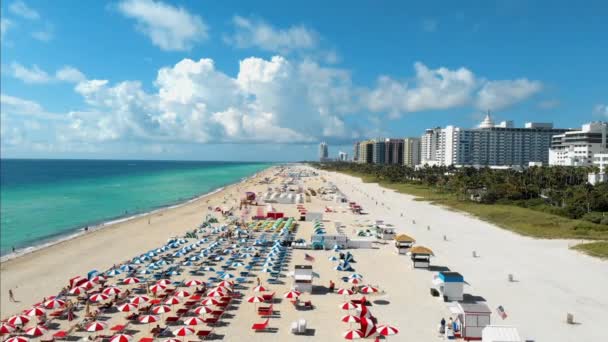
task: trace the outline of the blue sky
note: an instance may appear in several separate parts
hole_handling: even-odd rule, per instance
[[[1,157],[180,159],[221,160],[298,160],[315,158],[319,140],[329,142],[331,155],[342,149],[350,153],[352,141],[365,138],[419,136],[426,128],[451,124],[466,127],[476,126],[484,110],[492,110],[495,120],[512,119],[518,126],[527,121],[549,121],[560,127],[578,127],[584,122],[608,119],[607,57],[608,53],[608,4],[604,1],[580,1],[576,7],[566,1],[322,1],[292,2],[262,1],[179,1],[128,0],[111,2],[2,0],[1,83]]]

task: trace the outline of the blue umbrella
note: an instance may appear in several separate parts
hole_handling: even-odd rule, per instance
[[[338,257],[332,256],[328,258],[330,261],[337,261],[340,259],[336,258]]]
[[[118,275],[122,273],[123,272],[118,269],[114,269],[110,270],[110,271],[106,273],[106,275],[112,277]]]
[[[212,267],[210,266],[207,266],[203,267],[203,270],[209,272],[213,272],[216,270]]]

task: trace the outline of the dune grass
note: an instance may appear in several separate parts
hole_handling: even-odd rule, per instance
[[[595,241],[597,242],[585,243],[579,244],[571,248],[578,250],[587,254],[593,256],[605,259],[608,259],[608,241]]]

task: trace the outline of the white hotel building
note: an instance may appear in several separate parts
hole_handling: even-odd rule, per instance
[[[607,141],[608,129],[608,124],[605,122],[594,122],[583,125],[581,130],[565,132],[552,138],[551,147],[549,154],[549,164],[563,166],[589,166],[594,164],[594,155],[601,153],[608,153],[608,145]]]
[[[488,114],[483,121],[477,128],[467,129],[451,126],[444,128],[436,128],[427,130],[421,138],[421,164],[450,166],[501,167],[524,167],[532,163],[541,163],[545,165],[549,163],[549,150],[553,136],[567,132],[567,129],[555,129],[551,123],[526,123],[524,128],[513,127],[513,121],[504,121],[496,126]]]

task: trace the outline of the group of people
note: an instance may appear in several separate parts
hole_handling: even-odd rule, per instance
[[[439,333],[445,337],[447,339],[455,339],[455,333],[459,332],[460,330],[460,322],[458,318],[454,320],[450,317],[448,321],[447,321],[443,318],[441,319],[439,329]]]

